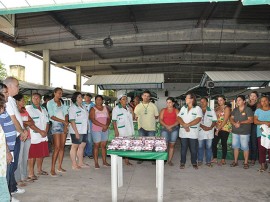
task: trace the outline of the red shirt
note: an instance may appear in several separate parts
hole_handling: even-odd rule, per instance
[[[167,125],[169,125],[169,126],[174,124],[175,123],[177,119],[176,110],[177,109],[173,108],[172,112],[169,112],[167,108],[164,108],[163,118],[163,122]]]

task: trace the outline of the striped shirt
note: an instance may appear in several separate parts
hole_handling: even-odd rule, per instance
[[[0,115],[0,124],[2,127],[6,137],[6,141],[9,148],[9,150],[13,151],[14,149],[15,144],[17,135],[17,132],[15,127],[10,117],[6,111],[5,111],[1,114]]]

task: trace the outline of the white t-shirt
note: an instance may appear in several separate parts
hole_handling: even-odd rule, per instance
[[[217,119],[215,111],[208,107],[207,108],[205,113],[202,117],[202,119],[200,124],[205,125],[203,126],[209,127],[213,124],[212,123],[217,121]],[[208,139],[213,139],[214,137],[214,127],[212,130],[206,131],[204,131],[201,127],[199,130],[199,138],[198,138],[199,140]]]
[[[89,114],[87,110],[84,105],[81,107],[76,104],[73,104],[69,109],[69,121],[75,121],[76,126],[79,133],[80,134],[87,134],[88,126],[89,128],[88,116]],[[69,129],[71,134],[75,134],[75,132],[70,123]]]
[[[32,106],[27,106],[26,109],[29,115],[33,120],[35,122],[35,126],[41,130],[46,130],[47,124],[49,124],[49,117],[47,111],[44,107],[41,106],[41,111],[37,108],[35,106],[31,105]],[[30,128],[31,140],[31,144],[37,144],[48,140],[47,135],[46,137],[42,137],[39,133],[35,131]]]
[[[24,128],[22,118],[16,104],[16,100],[13,97],[9,96],[8,98],[8,102],[6,104],[6,110],[7,112],[10,116],[15,115],[16,118],[20,124],[22,128]],[[21,135],[20,134],[17,130],[17,136]]]
[[[185,123],[188,123],[194,120],[199,117],[202,117],[202,111],[200,107],[198,106],[196,106],[192,108],[188,111],[188,107],[187,106],[183,106],[180,111],[178,115],[179,118],[180,116]],[[182,138],[187,138],[194,139],[198,139],[199,133],[199,131],[200,123],[197,124],[190,127],[190,131],[188,133],[180,124],[179,137]]]
[[[112,121],[115,121],[119,132],[119,136],[130,136],[134,135],[134,130],[133,121],[132,112],[131,112],[129,107],[126,109],[123,108],[120,103],[115,107],[114,108],[112,112]]]

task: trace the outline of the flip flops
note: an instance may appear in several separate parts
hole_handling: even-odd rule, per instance
[[[43,171],[38,172],[37,175],[48,175],[48,173],[47,172],[42,170]]]

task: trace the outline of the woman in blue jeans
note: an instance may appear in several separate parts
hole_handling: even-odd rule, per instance
[[[179,135],[181,139],[181,156],[180,169],[184,169],[185,167],[187,150],[189,146],[189,148],[191,153],[191,162],[193,166],[194,169],[198,169],[197,161],[198,143],[198,139],[200,123],[202,118],[202,112],[201,108],[197,106],[195,94],[191,93],[186,94],[185,102],[186,100],[186,105],[182,107],[178,115],[178,121],[180,124],[180,133]]]
[[[198,152],[198,166],[201,166],[203,162],[204,154],[206,158],[206,165],[210,167],[211,167],[212,151],[212,140],[214,137],[214,128],[216,124],[217,119],[215,111],[208,107],[208,99],[204,97],[200,99],[200,102],[201,106],[203,115],[202,118],[200,125],[198,143],[199,143]]]
[[[174,148],[176,140],[178,136],[179,130],[178,124],[179,126],[179,124],[177,120],[177,115],[179,112],[178,110],[173,107],[174,103],[174,99],[172,97],[168,97],[166,100],[167,108],[162,109],[160,113],[160,124],[163,126],[161,132],[162,137],[165,137],[168,145],[169,146],[168,153],[169,158],[168,159],[168,165],[173,166],[172,159],[174,152]]]

